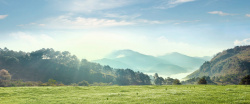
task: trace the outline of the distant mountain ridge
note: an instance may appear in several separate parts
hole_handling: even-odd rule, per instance
[[[198,69],[200,65],[202,65],[206,60],[200,58],[192,57],[178,53],[179,52],[173,52],[173,53],[162,55],[164,56],[158,56],[158,58],[165,60],[172,63],[173,64],[178,65],[188,70]]]
[[[156,57],[154,56],[142,54],[138,52],[131,50],[125,49],[127,50],[121,50],[115,51],[111,53],[104,58],[99,60],[95,60],[92,62],[96,62],[101,64],[102,65],[108,65],[115,68],[129,68],[140,71],[144,72],[153,73],[161,73],[167,75],[182,73],[185,73],[192,70],[196,69],[206,61],[204,60],[199,58],[187,56],[179,53],[174,53],[168,54],[161,56]],[[190,64],[192,65],[187,65]]]
[[[191,74],[187,76],[187,78],[202,77],[202,76],[219,77],[227,77],[231,79],[223,79],[226,80],[233,82],[231,83],[237,84],[240,79],[241,78],[246,75],[250,74],[250,46],[236,46],[235,48],[224,50],[224,51],[219,53],[213,58],[209,61],[205,62],[198,70]],[[233,79],[235,80],[230,80]]]

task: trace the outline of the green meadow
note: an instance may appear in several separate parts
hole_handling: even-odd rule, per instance
[[[136,103],[165,104],[176,103],[180,104],[189,103],[198,103],[202,104],[205,103],[209,104],[218,103],[240,103],[244,104],[246,103],[250,103],[250,86],[240,85],[228,85],[224,86],[218,85],[176,85],[154,86],[151,85],[147,86],[97,86],[81,87],[77,86],[45,87],[0,87],[0,104],[58,104],[62,103],[85,104],[93,103],[98,104],[122,103],[127,104]]]

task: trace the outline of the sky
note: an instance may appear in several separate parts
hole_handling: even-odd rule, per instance
[[[173,52],[177,52],[191,56],[199,57],[206,56],[212,56],[226,49],[238,46],[250,44],[250,0],[0,0],[0,48],[6,47],[12,50],[30,52],[43,48],[52,48],[61,51],[68,51],[80,58],[84,58],[88,60],[93,60],[100,59],[115,50],[130,49],[144,54],[157,56]]]

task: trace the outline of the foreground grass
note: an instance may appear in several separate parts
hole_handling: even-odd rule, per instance
[[[54,104],[63,103],[73,103],[78,104],[85,103],[83,104],[90,103],[95,103],[99,104],[108,103],[148,103],[157,104],[168,103],[166,104],[173,103],[206,103],[210,104],[215,103],[250,103],[250,86],[230,85],[225,86],[207,85],[179,85],[175,86],[101,86],[79,87],[68,86],[58,87],[4,87],[0,88],[0,104],[22,103],[31,104],[37,103],[41,104],[56,103]]]

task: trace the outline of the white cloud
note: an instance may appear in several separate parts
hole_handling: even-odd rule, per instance
[[[162,21],[156,20],[138,19],[131,19],[139,16],[141,15],[135,15],[131,17],[130,17],[126,15],[122,15],[110,14],[105,16],[108,17],[112,17],[115,19],[104,19],[94,18],[76,17],[71,14],[65,14],[67,15],[63,15],[56,17],[48,18],[40,21],[34,22],[28,24],[24,24],[18,25],[16,26],[25,27],[29,27],[34,28],[34,27],[54,29],[88,29],[92,28],[109,27],[119,26],[136,25],[155,24],[165,24],[169,23],[176,22],[176,20],[160,20]],[[193,21],[182,21],[185,22],[197,22],[200,20],[195,20]]]
[[[107,13],[103,15],[105,16],[104,17],[116,18],[125,19],[134,19],[142,15],[138,14],[130,15],[125,15],[115,14]]]
[[[194,20],[192,21],[182,21],[185,23],[189,23],[192,22],[190,23],[195,22],[200,22],[202,20]]]
[[[3,19],[7,17],[9,15],[0,15],[0,19]]]
[[[16,26],[25,27],[27,27],[32,26],[32,27],[36,26],[40,26],[41,27],[45,26],[45,24],[40,24],[32,22],[33,23],[25,24],[21,24]]]
[[[92,18],[78,17],[74,17],[70,14],[71,15],[63,15],[56,17],[44,19],[44,20],[36,22],[37,23],[22,24],[17,26],[25,27],[23,26],[30,27],[39,26],[44,28],[55,29],[83,29],[92,28],[107,27],[118,26],[131,25],[135,23],[131,22],[128,22],[124,20],[118,21],[114,19],[104,19]]]
[[[96,11],[103,10],[111,9],[121,7],[129,4],[133,2],[133,0],[63,0],[59,1],[56,1],[55,4],[57,8],[59,4],[60,5],[60,9],[65,10],[63,11],[79,12],[83,12],[88,13]]]
[[[74,17],[66,15],[65,15],[54,18],[51,18],[44,21],[46,23],[46,27],[52,28],[67,29],[81,29],[92,28],[103,27],[120,26],[129,25],[133,24],[133,23],[125,21],[119,21],[112,19],[104,19],[92,18],[78,17]]]
[[[140,19],[135,21],[139,23],[150,24],[162,24],[166,23],[162,21],[152,20]]]
[[[157,20],[153,20],[141,19],[136,19],[138,20],[133,21],[134,23],[141,24],[165,24],[170,23],[175,21],[173,20],[163,20],[161,21]]]
[[[196,1],[194,0],[164,0],[161,4],[161,5],[156,7],[156,8],[161,9],[165,9],[172,8],[184,3]]]
[[[250,45],[250,38],[246,38],[248,39],[239,40],[235,40],[234,43],[235,46],[248,45]]]
[[[246,14],[247,17],[250,17],[250,14]]]
[[[178,21],[173,24],[176,25],[177,25],[185,23],[194,23],[202,21],[200,20],[192,20],[190,21],[179,21],[178,23]]]
[[[217,14],[221,16],[225,16],[229,15],[230,16],[237,15],[235,14],[225,13],[221,11],[212,11],[207,13],[212,14]]]
[[[53,48],[59,51],[68,51],[76,55],[80,58],[85,58],[89,60],[101,59],[106,55],[115,50],[126,49],[131,49],[145,54],[157,56],[158,55],[162,55],[171,52],[179,52],[188,55],[193,56],[197,56],[210,55],[219,51],[217,50],[206,47],[201,47],[193,45],[183,42],[169,39],[164,36],[157,37],[153,36],[147,36],[134,33],[135,34],[129,34],[124,32],[112,31],[91,31],[89,32],[55,32],[43,34],[30,33],[26,32],[19,32],[11,33],[8,41],[3,41],[0,46],[5,46],[11,49],[27,51],[34,51],[43,48]],[[191,50],[193,51],[186,51]]]
[[[196,1],[194,0],[170,0],[169,3],[170,4],[174,4],[172,5],[179,4],[189,2]]]
[[[37,24],[40,26],[45,26],[45,24]]]

